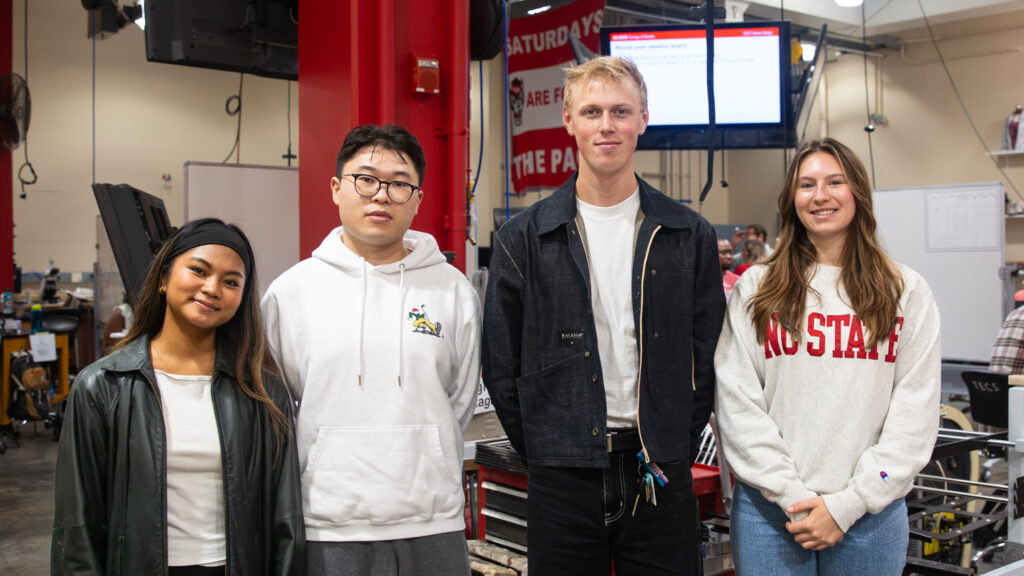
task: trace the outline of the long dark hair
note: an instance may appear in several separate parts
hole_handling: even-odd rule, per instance
[[[800,165],[812,154],[821,152],[832,156],[839,163],[855,202],[855,214],[849,226],[842,252],[840,280],[849,298],[849,305],[868,330],[867,347],[872,348],[887,337],[897,321],[899,303],[904,287],[902,277],[895,265],[887,256],[877,238],[870,181],[863,163],[850,148],[830,137],[809,142],[798,151],[789,168],[785,186],[777,199],[781,219],[781,231],[778,246],[766,262],[768,269],[756,293],[747,304],[759,343],[763,343],[767,324],[777,312],[779,322],[797,341],[801,332],[807,293],[813,290],[810,285],[810,274],[816,259],[816,250],[797,214],[794,204]]]
[[[254,265],[247,272],[239,309],[230,320],[216,329],[217,340],[224,345],[230,358],[234,360],[235,382],[245,394],[262,404],[270,415],[279,447],[281,434],[290,431],[288,419],[269,397],[263,383],[264,373],[277,374],[277,369],[268,353],[259,303],[256,297],[257,273]],[[165,318],[166,298],[160,291],[163,280],[168,275],[181,243],[204,227],[213,225],[228,226],[240,235],[248,252],[248,262],[255,262],[250,242],[240,228],[215,218],[204,218],[188,222],[163,244],[148,268],[144,282],[133,299],[134,321],[128,333],[114,349],[120,348],[144,336],[152,339],[160,332]]]

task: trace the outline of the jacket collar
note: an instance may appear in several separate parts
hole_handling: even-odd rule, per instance
[[[146,334],[135,340],[98,361],[98,366],[105,370],[116,372],[153,371],[149,350],[150,338]],[[227,358],[226,344],[221,337],[217,337],[215,371],[229,375],[233,375],[233,368]]]
[[[680,229],[690,227],[692,220],[692,210],[678,210],[679,202],[666,196],[636,175],[640,190],[640,207],[645,219],[657,226]],[[575,187],[579,172],[576,172],[546,200],[547,207],[539,214],[538,233],[545,234],[571,222],[577,214]]]

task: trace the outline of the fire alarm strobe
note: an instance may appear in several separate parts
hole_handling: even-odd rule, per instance
[[[440,94],[439,60],[435,57],[415,54],[412,54],[410,58],[411,66],[411,89],[414,94]]]

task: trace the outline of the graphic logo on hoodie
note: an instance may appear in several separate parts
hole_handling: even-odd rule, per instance
[[[440,338],[441,334],[442,326],[440,322],[433,323],[427,315],[425,308],[425,304],[421,304],[418,308],[413,308],[408,314],[408,318],[412,320],[413,332],[432,335]]]

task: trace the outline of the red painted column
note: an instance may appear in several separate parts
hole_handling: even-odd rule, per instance
[[[335,173],[336,155],[347,132],[359,124],[388,122],[403,125],[415,135],[424,149],[427,161],[423,184],[424,198],[412,227],[434,235],[442,249],[456,251],[458,265],[464,269],[464,250],[466,230],[466,187],[468,180],[468,134],[469,0],[382,0],[372,3],[361,0],[321,0],[300,10],[299,36],[300,254],[306,258],[332,228],[338,226],[338,213],[330,198],[329,181]],[[438,57],[440,65],[441,95],[412,93],[411,54]]]
[[[13,289],[13,236],[14,232],[13,213],[13,153],[0,148],[0,292]],[[13,5],[13,0],[0,0],[0,38],[6,38],[6,41],[0,41],[0,77],[12,72]]]
[[[448,115],[450,124],[447,147],[448,172],[450,179],[446,207],[447,249],[456,253],[455,264],[465,272],[466,241],[468,232],[467,209],[468,188],[470,180],[469,153],[469,84],[470,80],[469,67],[470,60],[468,35],[458,35],[452,34],[448,48],[450,63],[450,79],[447,84],[448,94]],[[450,3],[452,28],[469,31],[469,1],[455,1]]]

